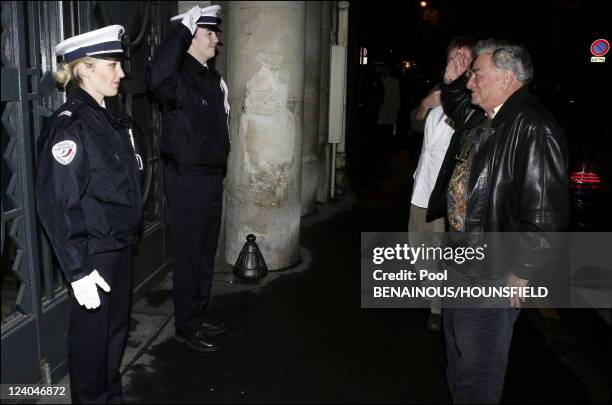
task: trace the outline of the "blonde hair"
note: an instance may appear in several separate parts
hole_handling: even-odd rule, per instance
[[[99,60],[91,57],[84,57],[78,59],[71,62],[62,62],[57,66],[57,71],[53,73],[53,77],[56,83],[63,87],[65,87],[70,84],[79,84],[82,79],[79,73],[78,64],[83,63],[89,66],[95,65]]]

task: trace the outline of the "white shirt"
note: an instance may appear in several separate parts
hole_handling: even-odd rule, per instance
[[[496,115],[503,105],[503,103],[493,109],[493,114],[489,115],[485,113],[489,118],[494,119],[495,115]]]
[[[454,132],[452,125],[452,121],[444,114],[442,106],[437,106],[430,110],[425,123],[423,144],[418,164],[414,174],[414,185],[411,203],[418,207],[427,208],[430,196],[436,181],[442,163],[450,142],[451,137]]]

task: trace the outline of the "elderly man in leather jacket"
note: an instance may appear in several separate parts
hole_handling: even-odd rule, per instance
[[[529,54],[522,45],[504,41],[486,40],[478,42],[475,49],[477,56],[472,65],[467,82],[464,74],[468,68],[469,55],[461,53],[447,64],[442,89],[444,111],[459,127],[451,141],[428,205],[428,221],[447,214],[451,233],[464,232],[477,235],[486,232],[514,232],[522,237],[537,238],[535,232],[564,231],[568,223],[569,207],[566,144],[563,131],[550,113],[529,92],[527,86],[534,74]],[[513,296],[492,308],[443,308],[443,320],[448,358],[447,379],[454,402],[492,403],[499,402],[502,393],[513,326],[523,299]],[[540,251],[519,252],[519,260],[506,260],[515,253],[508,252],[490,260],[487,266],[462,265],[460,270],[450,268],[449,280],[458,285],[483,286],[527,286],[536,261],[543,256]]]

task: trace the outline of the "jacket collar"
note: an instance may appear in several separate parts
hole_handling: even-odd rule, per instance
[[[209,67],[204,65],[201,63],[189,53],[186,53],[185,58],[185,64],[189,67],[196,72],[200,74],[204,74],[208,72],[209,68]]]
[[[117,109],[111,101],[105,98],[105,108],[99,105],[95,99],[86,91],[79,86],[70,93],[70,98],[81,101],[95,109],[104,113],[112,127],[116,129],[125,128],[130,128],[131,126],[132,120],[130,116]]]
[[[502,106],[495,116],[492,123],[492,127],[496,127],[509,118],[514,116],[523,104],[524,104],[534,97],[530,93],[527,85],[523,85],[523,86],[510,96]]]
[[[208,62],[206,66],[201,63],[190,54],[186,52],[184,61],[185,65],[195,72],[199,74],[205,75],[211,73],[214,75],[219,75],[216,71]]]
[[[101,111],[105,111],[105,108],[99,105],[97,101],[86,91],[78,86],[71,91],[69,95],[71,99],[76,99],[85,103],[96,109]]]

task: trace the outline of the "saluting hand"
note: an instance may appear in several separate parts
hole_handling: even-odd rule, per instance
[[[197,22],[201,16],[201,8],[196,5],[184,14],[181,23],[189,29],[192,35],[194,35],[197,28]]]
[[[88,309],[94,309],[100,306],[100,300],[97,288],[98,286],[106,292],[110,292],[110,287],[106,282],[99,274],[96,269],[88,275],[76,281],[71,283],[75,298],[79,304]]]
[[[444,75],[444,83],[449,84],[453,82],[467,71],[472,61],[471,53],[468,49],[462,48],[457,51],[454,57],[448,57],[447,64]]]

